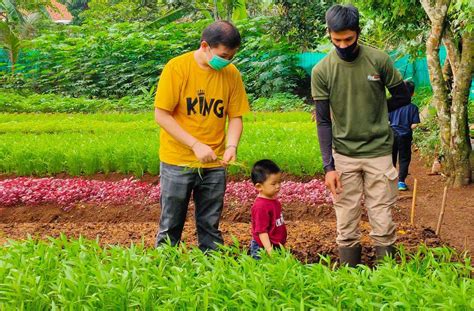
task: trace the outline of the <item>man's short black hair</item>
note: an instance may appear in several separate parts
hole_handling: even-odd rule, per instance
[[[328,29],[331,32],[338,32],[348,30],[356,31],[358,33],[360,32],[359,21],[359,12],[357,8],[352,5],[345,5],[335,4],[328,9],[325,16]]]
[[[264,160],[257,161],[254,165],[252,169],[251,176],[252,182],[255,184],[260,183],[260,184],[264,183],[267,179],[269,175],[280,173],[281,171],[277,164],[272,161],[267,159],[262,159]]]
[[[409,80],[404,80],[405,84],[409,91],[410,95],[413,95],[415,91],[415,83],[413,81]]]
[[[240,47],[241,43],[241,37],[239,32],[237,28],[230,22],[221,20],[213,23],[204,29],[201,38],[201,42],[206,41],[210,46],[212,48],[218,47],[221,44],[228,48],[233,49]]]

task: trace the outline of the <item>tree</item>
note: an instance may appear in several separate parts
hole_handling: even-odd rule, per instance
[[[274,6],[272,0],[246,0],[246,7],[248,15],[250,18],[254,18],[260,16],[266,16],[273,15],[273,10]]]
[[[165,5],[169,9],[167,13],[148,25],[148,28],[154,28],[156,29],[182,18],[187,17],[193,17],[199,14],[207,18],[211,18],[215,20],[225,19],[230,21],[233,20],[239,20],[248,18],[246,7],[246,0],[194,0],[190,1],[176,0],[178,1],[173,1]]]
[[[78,19],[79,23],[87,22],[94,25],[101,24],[109,25],[114,23],[129,22],[149,22],[154,20],[165,13],[162,7],[164,5],[164,1],[138,0],[62,0],[60,1],[73,4],[78,10],[82,9],[79,6],[80,2],[85,5],[81,7],[85,9],[79,12]],[[75,20],[77,16],[73,13]],[[83,7],[87,5],[87,9]]]
[[[320,41],[326,34],[325,13],[334,2],[334,1],[297,0],[274,0],[278,12],[278,16],[274,22],[273,29],[276,36],[284,36],[296,46],[299,46],[302,51],[304,51],[315,48],[319,45]]]
[[[73,16],[73,23],[76,24],[80,24],[82,21],[80,15],[80,13],[89,8],[87,4],[91,1],[89,0],[59,0],[60,3],[66,5],[66,6],[68,10]]]
[[[5,0],[0,0],[0,47],[6,51],[11,65],[11,71],[13,75],[15,72],[15,68],[22,46],[24,40],[30,38],[36,34],[36,26],[43,15],[49,16],[45,7],[49,4],[49,1],[38,1],[35,3],[25,1]]]
[[[426,53],[431,84],[433,91],[433,103],[436,108],[440,132],[441,151],[445,159],[444,172],[448,177],[448,184],[455,186],[462,186],[471,182],[471,169],[469,159],[471,148],[469,137],[468,120],[469,91],[471,86],[474,63],[474,3],[469,0],[417,0],[361,0],[356,1],[359,7],[368,17],[377,18],[383,21],[386,33],[392,35],[392,42],[395,44],[421,38],[426,38]],[[446,46],[447,58],[444,68],[440,63],[439,52],[441,45]]]
[[[145,22],[149,22],[148,28],[156,29],[180,19],[200,19],[204,18],[217,20],[221,19],[234,20],[247,19],[246,0],[104,0],[60,0],[65,3],[87,3],[87,10],[84,10],[78,17],[83,21],[89,22],[93,24],[100,23],[134,22],[136,21]]]

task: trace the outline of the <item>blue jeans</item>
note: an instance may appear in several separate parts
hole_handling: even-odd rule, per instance
[[[190,199],[192,194],[195,205],[195,217],[199,248],[204,251],[216,249],[217,244],[223,244],[222,234],[218,228],[223,207],[224,197],[226,186],[226,171],[223,167],[216,168],[200,169],[200,174],[194,169],[171,165],[162,162],[160,165],[160,177],[161,193],[160,197],[161,213],[158,233],[156,239],[156,246],[166,242],[169,237],[172,246],[180,242]]]
[[[257,260],[260,260],[261,258],[259,254],[260,249],[264,249],[264,247],[260,247],[258,243],[254,240],[252,238],[250,245],[250,250],[249,248],[250,256],[253,258]],[[282,249],[282,246],[280,245],[272,245],[273,249],[275,250]]]
[[[261,259],[260,255],[259,254],[259,250],[263,248],[261,247],[260,247],[256,241],[252,239],[250,245],[250,249],[249,249],[251,257],[257,260]]]

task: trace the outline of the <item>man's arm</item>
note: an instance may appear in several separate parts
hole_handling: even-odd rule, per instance
[[[395,86],[388,89],[392,97],[387,100],[388,110],[390,112],[407,105],[411,103],[411,95],[409,91],[404,82],[402,82]]]
[[[320,148],[323,160],[323,166],[325,173],[325,184],[330,190],[334,197],[342,191],[342,185],[339,174],[335,170],[334,160],[332,156],[332,124],[330,112],[329,100],[316,100],[316,114],[318,134]]]
[[[216,161],[217,157],[212,149],[207,145],[202,143],[184,130],[177,122],[172,115],[170,111],[158,108],[155,108],[155,120],[159,126],[163,129],[179,142],[187,146],[192,149],[199,161],[203,163],[207,163]]]
[[[240,117],[229,118],[226,149],[223,158],[223,164],[228,165],[232,161],[236,161],[237,149],[243,129],[242,117],[238,116]]]
[[[319,143],[323,161],[323,166],[325,173],[335,170],[334,161],[332,155],[332,123],[330,115],[330,111],[329,100],[316,100],[316,112],[317,128],[319,140]]]
[[[411,96],[410,92],[407,87],[400,72],[396,69],[393,62],[387,53],[385,59],[383,63],[380,68],[380,72],[382,80],[384,84],[390,92],[391,96],[387,101],[388,109],[389,112],[393,111],[403,106],[410,104],[411,100]]]

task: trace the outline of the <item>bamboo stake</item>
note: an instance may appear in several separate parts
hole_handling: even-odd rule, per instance
[[[436,230],[436,235],[439,235],[443,218],[444,216],[446,203],[447,193],[447,186],[445,186],[443,194],[443,196],[441,208],[437,225]]]
[[[412,201],[411,212],[410,221],[411,225],[414,225],[414,221],[415,209],[416,202],[417,186],[417,180],[415,177],[414,181],[413,196]]]

